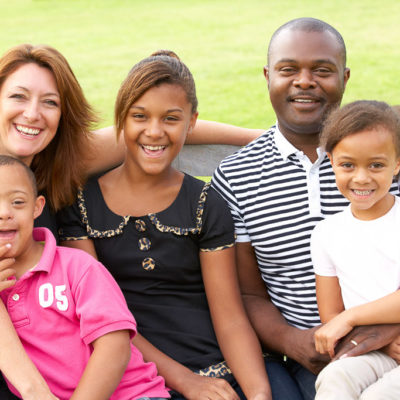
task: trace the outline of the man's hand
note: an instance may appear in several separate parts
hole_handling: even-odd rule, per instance
[[[376,325],[360,326],[356,327],[340,341],[335,350],[336,355],[333,360],[339,359],[343,357],[347,357],[361,355],[371,351],[380,349],[389,344],[400,335],[400,324],[383,324],[381,325]]]
[[[319,326],[313,328],[304,330],[297,329],[291,333],[292,339],[286,351],[287,356],[295,360],[316,375],[329,363],[330,359],[327,354],[319,354],[316,350],[314,339],[314,333],[321,327]]]

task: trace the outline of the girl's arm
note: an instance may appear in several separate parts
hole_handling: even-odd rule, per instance
[[[321,353],[328,353],[332,358],[334,355],[334,349],[338,341],[348,333],[356,326],[386,324],[395,324],[400,323],[400,291],[397,291],[377,300],[344,310],[339,284],[336,277],[324,277],[316,275],[316,288],[318,305],[322,322],[327,322],[324,326],[319,329],[315,334],[316,349]]]
[[[100,337],[93,342],[93,351],[91,355],[80,380],[70,400],[108,400],[116,389],[123,376],[130,359],[131,353],[129,332],[126,330],[121,330],[108,333]]]
[[[235,248],[230,248],[223,250],[207,252],[200,251],[200,258],[204,283],[214,327],[220,347],[229,366],[242,389],[248,399],[272,399],[271,392],[259,341],[246,315],[241,298],[235,265]]]
[[[227,124],[210,121],[198,120],[192,133],[187,136],[186,144],[218,144],[245,145],[259,136],[265,130],[255,129],[243,128]],[[114,127],[110,126],[95,131],[93,137],[93,144],[87,160],[87,170],[88,174],[93,174],[98,172],[105,171],[122,163],[125,153],[125,145],[122,134],[117,143]]]
[[[377,300],[347,309],[335,317],[315,333],[320,343],[321,350],[329,352],[330,356],[334,355],[334,348],[338,340],[347,334],[356,326],[364,325],[387,324],[395,324],[400,323],[400,292],[399,290]]]
[[[316,274],[315,278],[316,282],[316,291],[317,301],[321,322],[326,323],[342,313],[344,309],[344,306],[338,278],[335,276],[321,276]],[[330,343],[329,347],[327,347],[326,327],[328,325],[324,325],[315,332],[314,337],[316,350],[322,354],[328,353],[332,359],[334,356],[334,348],[336,345],[338,339],[334,342]]]
[[[223,399],[230,400],[239,400],[239,397],[226,380],[217,378],[201,376],[196,374],[186,367],[159,350],[138,333],[133,340],[133,344],[140,350],[143,355],[145,361],[150,361],[156,364],[158,372],[165,380],[167,386],[183,395],[184,398],[190,400],[219,400]]]
[[[339,283],[338,278],[334,276],[325,276],[315,275],[316,285],[316,291],[317,301],[320,317],[322,323],[326,323],[334,317],[339,314],[344,310],[344,306]]]

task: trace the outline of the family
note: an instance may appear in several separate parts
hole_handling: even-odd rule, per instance
[[[366,99],[339,107],[351,72],[346,65],[346,46],[340,33],[326,22],[312,18],[297,18],[277,28],[270,41],[264,74],[277,123],[265,132],[198,120],[196,89],[192,73],[173,51],[159,50],[133,66],[122,83],[115,102],[115,126],[92,131],[97,119],[66,59],[52,47],[23,44],[8,50],[0,60],[0,298],[0,368],[4,377],[0,390],[0,399],[50,400],[149,399],[229,400],[397,399],[400,393],[400,295],[400,250],[394,228],[400,224],[399,176],[400,168],[400,112],[386,103]],[[172,163],[185,143],[231,143],[245,146],[221,162],[209,184],[174,169]]]

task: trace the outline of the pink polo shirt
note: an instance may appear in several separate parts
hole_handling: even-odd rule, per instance
[[[6,305],[12,321],[27,352],[45,379],[53,393],[62,400],[70,398],[79,381],[92,352],[91,342],[109,332],[126,329],[131,331],[131,337],[136,334],[136,323],[128,308],[121,290],[111,275],[102,264],[85,252],[75,249],[58,246],[52,233],[47,228],[35,228],[33,232],[33,240],[45,242],[43,253],[37,266],[23,275],[13,287],[0,293],[1,298]],[[145,363],[140,352],[132,345],[132,356],[121,382],[112,396],[111,400],[125,400],[143,397],[169,397],[163,378],[158,375],[154,363]],[[8,383],[11,390],[18,395],[18,391]]]

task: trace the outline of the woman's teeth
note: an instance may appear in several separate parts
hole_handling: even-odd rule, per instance
[[[16,125],[16,129],[21,133],[28,135],[32,135],[35,136],[39,134],[40,133],[40,129],[36,128],[31,128],[19,125]]]

